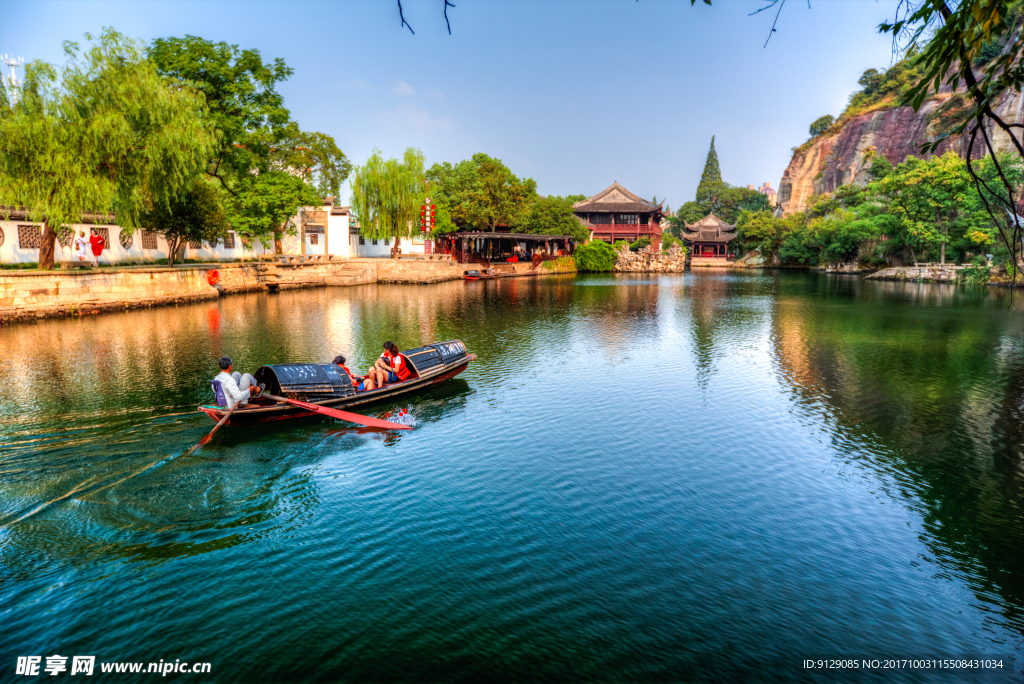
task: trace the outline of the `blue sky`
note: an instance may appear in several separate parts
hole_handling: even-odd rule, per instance
[[[693,198],[710,140],[715,134],[724,180],[737,185],[778,183],[794,147],[806,140],[809,123],[825,113],[839,114],[864,69],[889,67],[891,44],[875,27],[893,13],[896,0],[840,0],[788,1],[767,49],[763,47],[775,13],[748,14],[766,3],[753,0],[715,0],[713,7],[676,0],[460,0],[449,11],[453,35],[446,34],[441,0],[402,0],[406,16],[417,35],[400,26],[395,0],[352,0],[280,2],[237,2],[228,0],[107,2],[40,0],[0,0],[0,51],[60,63],[62,41],[109,26],[140,39],[191,34],[260,50],[265,59],[283,57],[296,74],[280,88],[296,120],[306,129],[329,133],[354,163],[362,163],[376,146],[393,157],[409,146],[421,147],[429,163],[465,159],[478,150],[500,158],[518,175],[536,178],[541,194],[595,194],[616,180],[642,196],[664,198],[674,207]]]

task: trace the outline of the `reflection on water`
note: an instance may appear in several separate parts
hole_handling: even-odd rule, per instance
[[[851,279],[830,283],[834,297],[827,300],[802,296],[779,296],[774,300],[773,341],[780,374],[808,410],[826,409],[835,420],[834,440],[853,461],[875,472],[879,486],[919,514],[929,562],[939,561],[934,573],[959,577],[988,609],[1002,614],[1009,623],[1024,629],[1024,581],[1024,515],[1021,507],[1024,478],[1024,349],[1020,316],[1007,311],[1006,297],[952,286],[928,287],[921,284],[887,283],[865,287],[860,281]],[[857,447],[866,442],[879,446],[863,454]]]
[[[370,286],[230,297],[218,302],[14,326],[0,330],[0,597],[0,671],[19,654],[96,653],[99,660],[193,659],[213,662],[214,679],[429,681],[649,681],[800,680],[800,655],[1016,654],[1020,670],[1024,599],[1024,328],[1021,305],[1004,292],[818,275],[711,272],[685,276],[571,276],[411,287]],[[213,424],[193,409],[208,396],[218,357],[227,353],[243,371],[268,363],[322,361],[344,353],[352,369],[367,369],[387,338],[404,347],[459,337],[480,359],[455,381],[408,398],[418,425],[408,433],[382,433],[320,418],[223,430],[209,447],[181,457]]]

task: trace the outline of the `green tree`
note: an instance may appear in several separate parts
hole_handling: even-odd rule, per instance
[[[400,237],[411,237],[418,228],[415,223],[420,218],[420,206],[426,198],[427,184],[424,169],[424,156],[417,148],[407,148],[401,161],[393,158],[384,161],[379,150],[375,150],[364,166],[354,169],[350,183],[351,191],[352,212],[359,220],[361,234],[373,238],[394,238],[395,244],[392,254],[397,258],[398,254],[397,245]]]
[[[225,202],[229,223],[240,234],[259,239],[264,246],[273,242],[275,254],[283,253],[282,238],[284,234],[295,234],[297,230],[290,220],[301,206],[319,206],[323,198],[314,187],[304,181],[302,177],[286,170],[271,168],[248,179],[238,187],[236,194]]]
[[[617,256],[616,250],[608,243],[595,240],[577,248],[574,254],[577,270],[587,272],[605,272],[612,271],[616,262]]]
[[[910,157],[882,179],[872,183],[871,191],[888,205],[889,212],[898,217],[900,227],[908,237],[907,242],[912,248],[915,243],[922,247],[939,246],[940,263],[945,263],[946,248],[951,239],[957,237],[956,232],[963,234],[971,194],[975,191],[964,161],[950,150],[945,155],[927,160]]]
[[[0,204],[28,206],[31,220],[43,223],[43,237],[39,260],[41,269],[53,267],[56,229],[63,225],[80,222],[84,212],[113,210],[120,225],[129,229],[137,226],[141,213],[154,205],[168,205],[189,187],[216,143],[201,96],[192,89],[168,83],[145,58],[140,44],[108,28],[95,40],[86,33],[91,45],[83,52],[76,43],[64,43],[67,60],[61,70],[37,60],[26,69],[26,82],[19,102],[0,117]]]
[[[644,236],[628,244],[631,251],[637,252],[644,248],[649,247],[651,243],[648,237]]]
[[[461,227],[473,227],[494,230],[499,226],[513,226],[523,223],[532,203],[536,197],[536,184],[534,179],[519,179],[499,160],[482,153],[475,153],[470,160],[464,160],[453,166],[447,162],[433,165],[426,173],[435,195],[442,195],[450,211],[453,222]]]
[[[531,205],[523,221],[514,228],[514,232],[553,235],[572,235],[574,239],[581,243],[589,239],[589,232],[576,217],[573,210],[573,202],[568,198],[562,198],[555,195],[542,198],[537,198]]]
[[[709,212],[699,203],[695,201],[689,201],[680,206],[675,212],[673,216],[669,218],[670,232],[677,237],[684,235],[685,223],[693,224],[706,216]]]
[[[747,249],[758,249],[765,259],[771,258],[778,246],[780,233],[777,220],[772,212],[768,211],[745,213],[737,225],[737,240]]]
[[[433,237],[446,233],[455,231],[459,228],[452,220],[450,207],[446,199],[443,195],[434,192],[429,180],[427,192],[433,206],[434,224],[433,228],[430,234]]]
[[[294,74],[281,58],[265,63],[258,51],[188,35],[183,38],[163,38],[153,41],[148,56],[161,73],[181,84],[202,91],[209,109],[208,119],[217,131],[218,145],[209,157],[205,172],[223,187],[227,217],[237,231],[266,243],[272,237],[279,250],[282,233],[296,231],[288,220],[303,206],[319,206],[324,196],[339,194],[340,185],[348,178],[352,166],[330,135],[313,132],[304,132],[292,119],[276,86]]]
[[[213,243],[224,238],[227,228],[227,220],[221,204],[218,189],[205,179],[198,178],[190,189],[173,199],[169,204],[158,203],[140,216],[141,224],[161,231],[168,244],[168,265],[173,265],[177,249],[185,242],[204,242]]]
[[[664,233],[662,236],[662,251],[668,252],[673,245],[678,245],[684,254],[686,253],[686,246],[683,241],[669,233]]]
[[[716,215],[723,220],[729,223],[735,224],[741,214],[745,212],[770,211],[771,207],[767,196],[745,187],[732,187],[726,186],[720,197]]]
[[[878,91],[884,75],[872,68],[866,70],[858,80],[858,84],[861,86],[864,93],[870,95]]]
[[[835,122],[835,118],[830,115],[824,115],[813,122],[810,126],[809,132],[812,137],[816,137],[826,132]]]
[[[872,161],[869,173],[873,179],[882,179],[891,173],[893,169],[893,165],[884,155],[876,154]]]
[[[719,207],[721,197],[728,186],[722,180],[718,157],[715,147],[715,138],[713,135],[711,142],[704,169],[696,191],[696,202],[707,209],[711,213],[716,213]]]

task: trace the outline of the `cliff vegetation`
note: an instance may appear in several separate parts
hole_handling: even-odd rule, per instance
[[[920,5],[914,16],[881,29],[899,35],[902,26],[913,34],[903,59],[884,70],[869,69],[863,73],[845,109],[834,119],[829,115],[817,118],[810,127],[811,138],[797,148],[780,181],[778,200],[788,215],[807,211],[818,197],[850,184],[865,185],[871,181],[870,168],[874,156],[883,156],[892,164],[900,164],[912,156],[941,155],[950,150],[965,158],[978,159],[990,153],[984,138],[990,140],[993,153],[1021,152],[1004,122],[1019,121],[1024,113],[1017,74],[1023,1],[1003,1],[976,8],[977,2],[963,4],[948,17],[938,17],[930,4]],[[934,21],[930,41],[922,29]],[[965,53],[970,65],[954,58]],[[981,135],[976,128],[971,121],[981,122]]]
[[[742,213],[738,222],[738,241],[745,250],[758,249],[767,265],[825,267],[851,263],[870,268],[921,262],[988,262],[987,255],[993,255],[997,264],[1011,260],[1006,243],[999,239],[1000,228],[1007,229],[1008,225],[997,225],[984,206],[994,198],[981,196],[968,172],[965,160],[950,151],[926,160],[911,156],[894,168],[884,156],[876,155],[869,166],[870,181],[863,185],[849,184],[818,198],[805,210],[779,218],[767,211]],[[1024,180],[1024,169],[1018,158],[1004,154],[999,160],[1010,181],[1019,186]],[[996,176],[995,165],[987,159],[974,163],[982,180],[992,183]]]

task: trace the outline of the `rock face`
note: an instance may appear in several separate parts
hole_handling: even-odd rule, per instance
[[[818,270],[826,273],[839,274],[853,274],[872,273],[878,269],[872,268],[868,268],[857,262],[829,262],[831,263],[816,267],[812,270]]]
[[[805,150],[794,154],[780,181],[778,199],[786,215],[806,210],[813,196],[833,191],[840,186],[852,183],[863,184],[867,182],[871,155],[880,154],[895,166],[910,156],[921,156],[920,146],[935,137],[935,131],[930,129],[931,118],[937,108],[949,100],[951,94],[947,92],[937,95],[923,103],[918,112],[909,107],[896,107],[865,113],[847,122],[838,133],[818,139]],[[1008,123],[1024,122],[1021,93],[1012,92],[1000,98],[995,108],[997,114]],[[938,148],[937,153],[941,154],[952,148],[960,156],[966,156],[967,140],[951,137]],[[1010,140],[1003,131],[988,129],[997,153],[1011,148]],[[971,158],[980,158],[985,152],[977,142]]]
[[[628,246],[624,242],[619,249],[614,272],[676,272],[681,273],[685,270],[686,264],[685,255],[678,245],[672,245],[667,253],[659,252],[647,246],[635,253],[629,251]]]
[[[950,265],[942,266],[932,265],[919,267],[893,267],[884,269],[865,277],[869,279],[905,281],[926,282],[956,282],[959,278],[959,273],[965,267]]]

